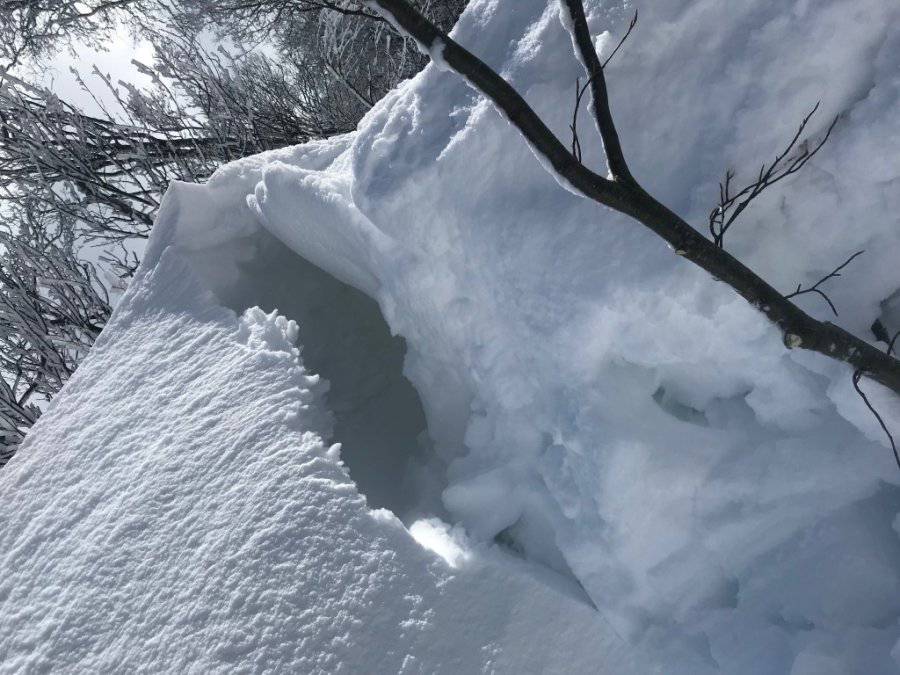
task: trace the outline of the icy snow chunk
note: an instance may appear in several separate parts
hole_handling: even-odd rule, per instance
[[[458,527],[452,527],[436,518],[417,520],[409,527],[409,532],[416,541],[425,548],[439,555],[450,567],[455,568],[459,567],[471,558],[472,554],[467,550],[469,546],[466,540],[464,531]]]
[[[242,330],[238,339],[249,347],[258,349],[262,347],[284,351],[296,351],[294,347],[298,334],[298,327],[296,322],[279,315],[277,311],[266,313],[258,307],[254,307],[247,310],[244,315],[241,326]]]

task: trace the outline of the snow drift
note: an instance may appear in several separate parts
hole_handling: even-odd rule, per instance
[[[895,673],[900,657],[900,480],[881,432],[852,389],[849,370],[818,356],[785,349],[776,330],[732,291],[693,268],[638,225],[561,189],[503,118],[453,74],[431,67],[378,104],[352,135],[246,159],[222,168],[206,186],[172,186],[141,272],[99,345],[1,478],[4,494],[1,658],[16,665],[103,665],[121,657],[162,666],[186,664],[424,672],[499,668],[580,670],[696,672]],[[783,146],[810,107],[822,98],[819,133],[840,112],[834,138],[806,169],[752,209],[726,242],[730,249],[784,291],[813,282],[857,249],[867,253],[830,288],[843,326],[862,336],[877,317],[896,332],[900,265],[900,68],[899,7],[883,0],[763,1],[663,0],[642,7],[639,29],[608,69],[613,108],[633,170],[646,187],[694,223],[703,223],[726,166],[750,174]],[[510,79],[558,134],[566,136],[578,66],[555,4],[528,0],[473,0],[454,36]],[[349,473],[377,505],[391,507],[416,536],[460,567],[427,556],[392,515],[368,510],[323,440],[333,437],[325,405],[354,441]],[[297,319],[315,371],[342,384],[323,399],[290,350],[291,324],[251,307],[257,304]],[[605,50],[628,21],[632,4],[611,0],[589,4],[591,28]],[[900,403],[874,384],[864,384],[890,424],[900,426]],[[599,162],[600,144],[583,129],[586,162]],[[335,304],[361,321],[339,330]],[[132,637],[151,630],[166,637],[140,646]],[[429,514],[466,528],[453,536]],[[811,312],[825,313],[814,296],[802,299]],[[399,361],[418,398],[398,374]]]
[[[513,671],[536,667],[563,672],[564,662],[583,668],[621,652],[625,666],[631,661],[624,644],[565,583],[516,561],[512,569],[489,550],[470,560],[462,535],[422,520],[413,533],[443,558],[420,547],[390,512],[369,510],[339,462],[339,447],[322,444],[332,421],[322,406],[323,383],[304,370],[292,345],[296,324],[254,307],[239,316],[219,305],[173,246],[132,284],[106,335],[47,419],[29,450],[4,474],[3,577],[0,583],[0,670],[7,672],[234,672],[476,672],[485,667]],[[560,632],[549,645],[531,641],[551,620]],[[589,640],[595,645],[588,654],[573,647]]]

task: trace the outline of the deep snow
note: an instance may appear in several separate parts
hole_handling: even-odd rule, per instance
[[[896,673],[900,659],[900,479],[880,429],[853,391],[847,368],[784,346],[776,330],[732,291],[693,268],[637,225],[559,188],[504,119],[452,73],[431,67],[378,104],[355,134],[243,160],[222,168],[207,185],[172,188],[141,273],[99,346],[3,476],[3,569],[0,641],[19,662],[102,664],[149,623],[167,636],[159,647],[131,648],[132,663],[223,665],[283,665],[360,668],[374,651],[388,673],[408,655],[410,671],[555,668],[562,671],[661,672]],[[729,234],[728,247],[785,292],[816,280],[857,249],[867,252],[829,288],[844,327],[866,337],[876,317],[897,331],[900,241],[900,5],[885,0],[755,1],[661,0],[641,5],[638,29],[607,70],[615,116],[633,171],[653,193],[701,227],[727,166],[746,178],[781,149],[815,100],[823,101],[812,135],[842,112],[834,137],[803,173],[774,189]],[[557,132],[565,138],[579,67],[553,1],[473,0],[453,35],[509,77]],[[325,402],[348,437],[350,475],[444,559],[428,558],[394,518],[368,512],[320,438],[331,438],[323,407],[285,346],[286,325],[253,310],[238,320],[219,304],[240,311],[255,303],[296,317],[314,369],[336,383]],[[611,0],[589,3],[591,27],[607,50],[627,24],[633,4]],[[890,425],[900,428],[900,403],[872,382],[863,383]],[[143,557],[140,533],[123,513],[158,515]],[[582,116],[585,159],[599,169],[600,147]],[[424,513],[464,526],[468,540],[449,535]],[[262,602],[234,605],[231,577]],[[120,553],[110,541],[119,527],[136,539]],[[70,574],[65,596],[38,586]],[[829,310],[813,296],[797,300],[819,317]],[[196,647],[209,634],[221,635],[222,652]],[[124,591],[111,596],[99,587],[117,576]],[[254,533],[258,526],[272,535],[277,556]],[[125,629],[104,625],[122,605]],[[374,299],[403,351],[364,296]],[[401,360],[417,397],[396,371]],[[171,499],[155,506],[157,483]],[[73,526],[50,527],[64,512]],[[252,644],[242,655],[224,645]],[[223,518],[204,518],[210,503]],[[233,573],[224,560],[249,566]],[[310,408],[292,417],[302,397]]]
[[[416,526],[416,538],[443,557],[421,547],[389,511],[370,511],[339,462],[339,447],[322,444],[332,421],[321,405],[324,388],[318,377],[306,374],[291,344],[298,327],[283,317],[252,308],[239,317],[218,304],[177,249],[168,248],[151,270],[134,282],[108,331],[41,427],[37,438],[3,476],[4,504],[0,541],[4,574],[0,580],[0,669],[4,672],[245,672],[450,673],[539,668],[565,673],[567,663],[582,670],[610,660],[632,672],[643,672],[622,641],[565,581],[491,550],[467,552],[461,537],[423,520]],[[547,643],[533,641],[538,632],[553,638]],[[576,647],[589,641],[594,645],[588,653]]]

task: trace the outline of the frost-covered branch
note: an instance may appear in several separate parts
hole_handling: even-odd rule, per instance
[[[0,200],[8,204],[29,200],[29,209],[65,214],[91,238],[114,240],[147,236],[162,192],[172,178],[204,177],[213,167],[197,158],[214,154],[222,139],[199,135],[189,122],[159,119],[155,129],[129,122],[116,121],[111,115],[101,117],[89,115],[52,95],[6,75],[0,91]]]
[[[79,38],[88,40],[112,26],[119,11],[136,4],[137,0],[81,0],[77,2],[69,0],[0,0],[0,57],[5,67],[11,68],[18,64],[23,56],[40,56],[52,51],[61,39]]]
[[[612,179],[601,177],[584,166],[572,152],[566,148],[516,90],[490,67],[451,39],[405,0],[367,0],[367,5],[379,11],[402,31],[414,38],[430,53],[439,53],[445,64],[461,75],[492,102],[520,132],[557,178],[588,198],[631,217],[664,239],[675,252],[730,286],[779,328],[786,346],[814,351],[851,365],[900,395],[900,361],[834,324],[817,320],[793,304],[766,281],[645,191],[631,175],[624,160],[609,110],[605,80],[593,47],[585,42],[586,21],[582,26],[584,12],[581,0],[561,0],[564,12],[568,12],[574,41],[587,69],[597,78],[593,86],[594,106],[612,174]]]
[[[111,309],[108,295],[93,265],[79,260],[72,228],[60,228],[54,218],[36,208],[37,204],[26,200],[12,206],[4,204],[0,220],[0,367],[0,467],[12,455],[28,429],[40,415],[39,401],[49,401],[69,378],[108,320]]]

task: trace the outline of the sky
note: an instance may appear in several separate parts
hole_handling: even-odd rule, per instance
[[[75,76],[70,72],[71,67],[77,70],[99,99],[108,106],[113,100],[102,81],[92,73],[95,65],[101,72],[108,74],[114,83],[124,80],[141,87],[150,85],[152,79],[138,72],[132,61],[137,60],[150,66],[153,60],[153,49],[149,42],[136,40],[125,26],[114,31],[106,42],[106,49],[102,50],[78,42],[70,48],[62,48],[56,56],[39,65],[31,66],[36,82],[50,89],[62,99],[82,107],[88,113],[98,113],[99,109],[97,105],[78,83]]]

